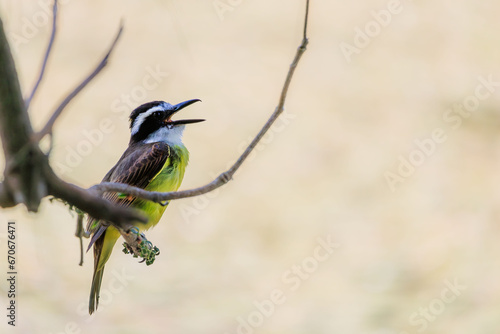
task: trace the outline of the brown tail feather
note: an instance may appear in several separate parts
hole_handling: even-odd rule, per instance
[[[92,282],[90,295],[89,302],[89,315],[96,311],[99,303],[99,296],[102,280],[104,269],[104,265],[102,268],[98,269],[100,259],[104,241],[104,233],[99,238],[95,240],[94,247],[94,272]]]

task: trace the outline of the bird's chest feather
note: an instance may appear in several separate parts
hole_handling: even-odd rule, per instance
[[[189,156],[187,150],[183,147],[174,147],[175,154],[168,158],[162,170],[152,179],[150,183],[145,189],[150,191],[161,192],[166,192],[177,191],[181,184],[184,176],[185,169],[187,165]],[[141,201],[143,200],[137,202],[137,207],[140,207],[143,212],[148,216],[148,223],[142,226],[144,227],[138,226],[140,230],[146,230],[157,224],[167,207],[151,201]]]

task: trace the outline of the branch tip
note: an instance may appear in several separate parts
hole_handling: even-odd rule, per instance
[[[34,142],[38,142],[46,135],[52,132],[52,129],[57,119],[62,113],[64,109],[78,93],[86,87],[88,83],[92,81],[108,63],[108,59],[115,47],[123,31],[123,24],[121,23],[118,31],[114,39],[107,52],[101,61],[93,71],[71,92],[67,96],[61,103],[53,113],[51,117],[41,131],[40,131],[34,135],[32,141]]]
[[[28,109],[31,102],[43,78],[50,54],[51,53],[53,44],[54,44],[57,27],[56,26],[58,7],[58,0],[54,0],[53,9],[53,15],[51,35],[49,41],[38,78],[30,95],[25,102],[25,108]]]

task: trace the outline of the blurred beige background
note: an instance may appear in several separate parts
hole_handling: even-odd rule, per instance
[[[92,254],[86,254],[84,267],[79,267],[79,246],[74,234],[75,220],[64,206],[45,201],[36,216],[18,208],[0,211],[2,272],[6,272],[6,221],[17,221],[18,244],[18,327],[11,328],[2,314],[1,333],[186,333],[231,334],[359,333],[378,334],[430,333],[500,333],[500,210],[500,134],[500,38],[499,3],[494,1],[369,1],[353,3],[312,0],[310,16],[310,44],[291,85],[285,115],[230,184],[205,197],[173,201],[159,225],[147,235],[162,251],[156,262],[150,268],[123,254],[119,244],[106,267],[100,311],[90,318],[86,311],[92,271]],[[71,104],[56,125],[52,164],[63,178],[85,187],[98,183],[124,150],[130,138],[126,118],[132,109],[143,102],[160,99],[175,103],[197,97],[204,101],[185,110],[185,117],[203,117],[209,121],[188,127],[184,137],[192,158],[182,188],[201,186],[226,168],[237,156],[274,109],[289,64],[301,38],[304,1],[143,1],[121,0],[93,1],[67,0],[60,3],[57,38],[44,82],[30,109],[34,126],[40,129],[58,103],[99,62],[123,18],[126,28],[107,68]],[[0,13],[11,40],[24,94],[32,88],[51,31],[48,1],[0,1]],[[6,280],[0,279],[0,301],[5,314]],[[331,249],[318,248],[331,241]]]

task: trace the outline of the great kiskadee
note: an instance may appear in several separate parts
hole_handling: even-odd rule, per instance
[[[131,137],[128,147],[114,167],[106,174],[102,181],[107,182],[125,183],[151,191],[169,192],[177,190],[182,182],[185,170],[188,163],[189,153],[182,141],[183,132],[186,124],[201,122],[203,119],[172,120],[171,117],[180,110],[200,100],[194,99],[174,105],[161,101],[155,101],[144,104],[133,110],[130,116]],[[89,313],[91,314],[97,309],[99,301],[99,294],[105,265],[120,234],[118,230],[105,221],[95,220],[90,217],[88,222],[87,229],[92,235],[89,247],[94,246],[94,271],[91,288],[89,304]],[[115,193],[107,193],[102,197],[115,203],[140,210],[149,219],[146,224],[138,222],[136,226],[140,231],[144,231],[156,225],[164,212],[166,206],[161,204]]]

